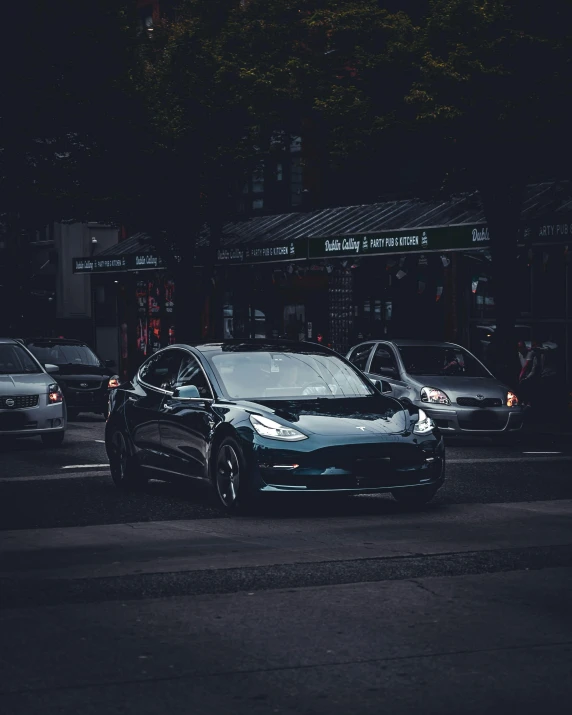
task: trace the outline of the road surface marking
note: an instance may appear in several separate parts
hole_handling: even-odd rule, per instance
[[[108,463],[102,464],[93,464],[71,465],[66,465],[61,468],[63,469],[97,469],[110,467]]]
[[[525,451],[527,452],[523,452],[523,454],[534,455],[558,455],[562,454],[562,452],[556,451]]]
[[[446,459],[446,464],[483,463],[525,463],[530,464],[548,462],[572,461],[572,456],[565,456],[561,456],[519,457],[484,458],[472,458]]]
[[[55,474],[45,475],[25,476],[2,478],[0,478],[0,483],[28,482],[35,481],[60,480],[72,479],[91,478],[101,476],[109,476],[109,472],[99,471],[92,471],[88,473],[75,473]]]

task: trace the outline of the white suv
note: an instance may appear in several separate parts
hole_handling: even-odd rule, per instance
[[[40,436],[46,446],[58,446],[63,442],[66,426],[66,407],[61,389],[49,373],[58,371],[57,366],[40,364],[27,348],[18,341],[7,338],[0,338],[0,437]]]

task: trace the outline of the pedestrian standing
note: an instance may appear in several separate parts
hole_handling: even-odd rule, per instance
[[[537,407],[540,393],[541,377],[541,370],[539,348],[538,343],[533,341],[524,361],[519,378],[520,390],[522,398],[524,404],[533,407]]]

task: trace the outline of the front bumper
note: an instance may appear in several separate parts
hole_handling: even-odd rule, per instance
[[[390,491],[397,488],[442,484],[444,480],[445,458],[443,440],[439,435],[431,435],[425,439],[393,435],[383,441],[373,438],[342,445],[332,441],[328,444],[321,438],[318,446],[315,438],[291,444],[256,437],[248,447],[250,451],[250,473],[254,488],[260,492],[316,492],[373,493]]]
[[[67,387],[63,390],[67,406],[77,410],[83,410],[89,412],[103,412],[107,407],[109,396],[109,390],[106,386],[105,389],[89,390],[76,389]]]
[[[31,436],[65,431],[66,425],[66,414],[64,403],[47,404],[47,396],[41,395],[38,406],[29,408],[17,409],[0,409],[0,437],[11,436],[17,437],[24,436]]]
[[[442,434],[483,435],[492,435],[518,432],[522,428],[524,421],[524,410],[520,407],[509,408],[505,406],[492,408],[486,408],[464,407],[456,405],[439,406],[418,402],[415,405],[433,419]]]

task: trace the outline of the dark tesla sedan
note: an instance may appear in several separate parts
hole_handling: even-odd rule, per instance
[[[222,508],[230,512],[247,506],[267,492],[331,492],[364,493],[388,491],[399,501],[417,505],[429,502],[444,480],[444,444],[438,430],[421,408],[405,407],[395,399],[380,394],[379,384],[371,382],[343,357],[320,345],[269,341],[230,341],[196,346],[174,345],[155,353],[142,366],[134,379],[111,392],[110,412],[106,427],[106,444],[113,480],[120,487],[132,486],[150,477],[165,479],[182,475],[211,482]]]
[[[109,389],[119,384],[118,378],[111,368],[116,364],[112,361],[102,361],[87,344],[76,340],[60,338],[29,338],[22,341],[40,363],[56,365],[59,369],[55,378],[63,392],[67,408],[68,420],[74,420],[82,412],[98,413],[107,416]]]

